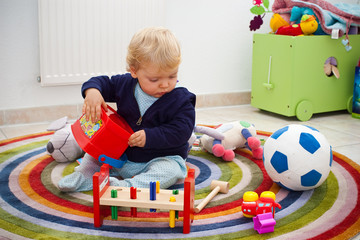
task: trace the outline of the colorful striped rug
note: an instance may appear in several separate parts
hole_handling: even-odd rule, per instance
[[[7,140],[0,142],[0,236],[9,239],[181,239],[185,238],[192,239],[349,239],[359,237],[360,227],[360,166],[344,156],[334,153],[334,162],[331,173],[325,183],[315,190],[303,192],[290,192],[280,188],[271,181],[265,172],[261,161],[252,159],[247,151],[239,151],[234,162],[225,162],[207,153],[199,151],[192,151],[187,164],[196,170],[196,205],[209,193],[211,180],[217,179],[230,182],[229,194],[218,194],[203,211],[195,215],[190,234],[182,234],[182,222],[178,221],[174,229],[168,228],[168,212],[151,213],[147,210],[138,210],[138,218],[131,218],[128,209],[120,209],[118,220],[111,220],[111,214],[105,218],[104,225],[100,228],[94,228],[93,221],[91,192],[67,194],[58,191],[55,184],[63,175],[72,172],[77,163],[57,164],[46,152],[45,146],[51,135],[51,131]],[[259,192],[270,190],[275,192],[282,209],[276,212],[275,218],[277,222],[273,233],[259,235],[253,228],[253,220],[243,217],[240,207],[243,193],[248,190]],[[178,184],[172,188],[181,189],[182,185]],[[261,131],[261,135],[270,135]]]

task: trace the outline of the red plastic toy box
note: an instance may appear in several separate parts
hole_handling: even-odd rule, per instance
[[[74,137],[78,144],[84,151],[100,161],[105,162],[105,159],[110,158],[111,161],[118,160],[128,147],[128,140],[133,132],[131,128],[123,118],[117,114],[115,110],[108,106],[108,111],[106,112],[102,109],[101,119],[95,123],[86,120],[85,114],[71,126]]]

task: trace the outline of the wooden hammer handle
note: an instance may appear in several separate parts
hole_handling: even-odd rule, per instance
[[[216,186],[205,199],[194,209],[195,213],[199,213],[212,199],[213,198],[219,193],[220,189],[220,188],[218,185],[217,188]]]

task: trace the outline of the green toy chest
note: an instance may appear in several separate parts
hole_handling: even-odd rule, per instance
[[[320,113],[347,109],[351,111],[355,68],[358,62],[360,55],[360,35],[349,35],[349,41],[352,49],[347,52],[342,42],[344,38],[333,40],[330,36],[288,36],[269,34],[254,34],[253,43],[252,80],[251,105],[257,108],[290,117],[295,116],[302,121],[308,121],[314,113]],[[324,71],[324,64],[329,57],[335,57],[337,64],[337,68],[341,77],[336,78],[335,75],[327,76]]]

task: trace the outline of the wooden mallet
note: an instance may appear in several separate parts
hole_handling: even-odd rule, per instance
[[[210,187],[212,191],[210,193],[198,206],[194,209],[195,213],[199,213],[219,192],[227,194],[229,191],[229,183],[227,182],[215,180],[214,179],[211,183]]]

